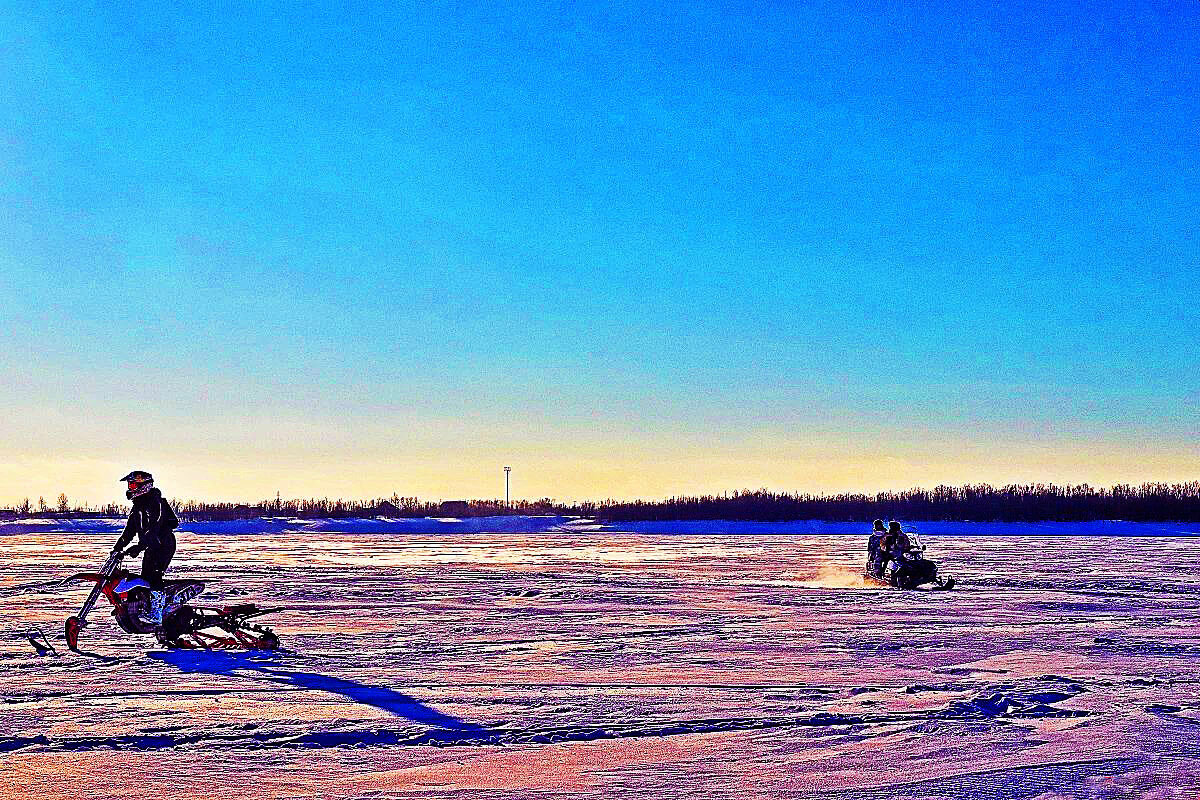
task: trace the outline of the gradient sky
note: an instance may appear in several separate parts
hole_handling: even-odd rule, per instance
[[[790,3],[502,4],[422,3],[188,4],[82,2],[0,3],[0,504],[60,492],[98,504],[122,498],[116,478],[134,466],[152,470],[169,496],[215,499],[392,494],[447,498],[502,495],[504,463],[513,465],[513,497],[646,497],[752,487],[798,490],[883,489],[948,482],[1192,480],[1200,476],[1200,4],[826,3],[809,10]]]

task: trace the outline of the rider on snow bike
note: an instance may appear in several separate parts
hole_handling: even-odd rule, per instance
[[[150,473],[136,470],[121,479],[128,483],[127,497],[133,501],[133,508],[123,533],[98,573],[78,573],[71,579],[92,582],[93,586],[79,613],[65,620],[65,633],[69,649],[77,650],[80,633],[87,624],[87,616],[101,595],[112,604],[114,617],[122,630],[134,634],[152,634],[166,647],[184,649],[225,649],[273,650],[279,648],[279,640],[272,630],[250,620],[281,609],[263,609],[252,603],[213,607],[188,603],[204,591],[205,583],[196,579],[164,581],[163,576],[176,549],[174,530],[179,524],[178,518],[153,483]],[[121,568],[123,557],[143,553],[142,576]],[[135,547],[125,549],[134,536],[139,540]]]
[[[163,576],[176,550],[174,530],[179,524],[179,520],[159,489],[155,488],[151,473],[135,469],[119,480],[127,482],[126,496],[133,504],[125,529],[112,550],[114,554],[122,552],[127,556],[143,555],[141,575],[152,590],[149,617],[151,621],[161,622],[166,596],[163,590]],[[136,535],[138,542],[135,546],[124,550]]]

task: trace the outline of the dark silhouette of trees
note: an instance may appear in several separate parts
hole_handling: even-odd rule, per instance
[[[868,521],[874,519],[994,521],[1070,521],[1107,520],[1200,522],[1200,482],[1123,484],[1105,488],[1077,485],[1037,484],[993,486],[984,483],[873,493],[816,494],[745,490],[718,495],[684,496],[655,500],[560,503],[550,498],[514,501],[507,506],[502,499],[466,500],[434,502],[393,494],[389,497],[366,500],[317,498],[284,500],[279,496],[251,504],[170,499],[180,517],[190,520],[224,520],[281,517],[312,518],[391,517],[470,517],[516,515],[553,515],[586,516],[608,521],[721,519],[770,522],[792,520]],[[9,516],[125,516],[130,506],[112,503],[96,509],[70,508],[65,494],[59,494],[57,509],[52,512],[41,497],[35,514],[28,498],[3,513]]]
[[[717,519],[759,521],[777,521],[803,519],[867,521],[877,518],[888,519],[987,521],[1078,521],[1112,519],[1135,521],[1200,521],[1200,481],[1180,484],[1151,483],[1100,488],[1083,485],[1032,484],[996,487],[986,484],[909,489],[905,491],[868,494],[849,493],[829,495],[776,493],[765,490],[743,491],[721,496],[679,497],[661,501],[607,502],[597,505],[595,515],[612,521]]]
[[[283,500],[279,497],[254,504],[208,503],[193,501],[172,501],[177,513],[189,520],[220,520],[271,517],[320,518],[389,517],[404,518],[435,517],[471,517],[512,515],[567,514],[577,513],[576,507],[559,504],[548,498],[536,501],[517,501],[506,507],[503,500],[423,501],[416,497],[402,497],[395,493],[389,497],[366,500],[350,500],[322,498]]]

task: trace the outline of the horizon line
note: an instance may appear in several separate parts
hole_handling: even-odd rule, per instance
[[[551,496],[532,498],[512,498],[507,505],[546,503],[563,506],[646,503],[662,503],[681,500],[728,499],[730,495],[764,495],[815,500],[856,498],[876,498],[947,489],[1032,489],[1089,490],[1100,493],[1113,493],[1116,489],[1179,488],[1200,488],[1200,478],[1181,481],[1150,480],[1101,484],[1043,481],[992,483],[986,481],[955,484],[939,483],[932,486],[912,485],[906,487],[871,490],[816,491],[772,489],[768,487],[729,489],[698,494],[681,493],[663,496],[607,497],[600,499],[557,499]],[[405,495],[395,491],[390,494],[365,497],[297,496],[285,498],[279,493],[273,498],[213,500],[167,496],[176,505],[228,506],[265,507],[273,503],[288,504],[311,502],[341,503],[363,507],[369,504],[401,500],[423,505],[440,505],[452,503],[506,505],[506,500],[499,497],[482,497],[424,498],[419,495]],[[38,510],[34,511],[32,497],[24,497],[21,502],[0,506],[1,511],[19,511],[28,501],[32,513],[53,513],[60,507],[62,498],[66,498],[68,509],[56,513],[83,512],[130,504],[127,499],[96,504],[86,500],[81,504],[71,505],[64,492],[60,492],[51,503],[39,494]]]

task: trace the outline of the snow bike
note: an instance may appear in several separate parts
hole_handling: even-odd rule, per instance
[[[913,546],[900,555],[899,559],[890,558],[882,573],[875,573],[873,562],[869,557],[864,570],[864,576],[870,580],[880,584],[902,589],[915,589],[929,583],[934,590],[948,590],[954,588],[956,580],[952,577],[939,575],[938,568],[935,562],[925,557],[925,544],[921,542],[918,532],[914,529],[905,532]]]
[[[134,634],[153,634],[161,645],[174,649],[227,649],[272,650],[279,648],[279,639],[271,629],[249,622],[253,618],[281,609],[260,609],[252,603],[216,608],[187,605],[187,601],[203,593],[204,583],[194,580],[170,580],[162,582],[166,597],[161,598],[161,616],[156,620],[152,607],[154,598],[150,585],[138,575],[121,568],[124,552],[113,551],[98,573],[79,573],[68,579],[94,582],[92,590],[78,613],[66,621],[66,639],[71,650],[78,651],[78,636],[87,623],[87,616],[102,594],[113,606],[112,614],[123,631]]]

